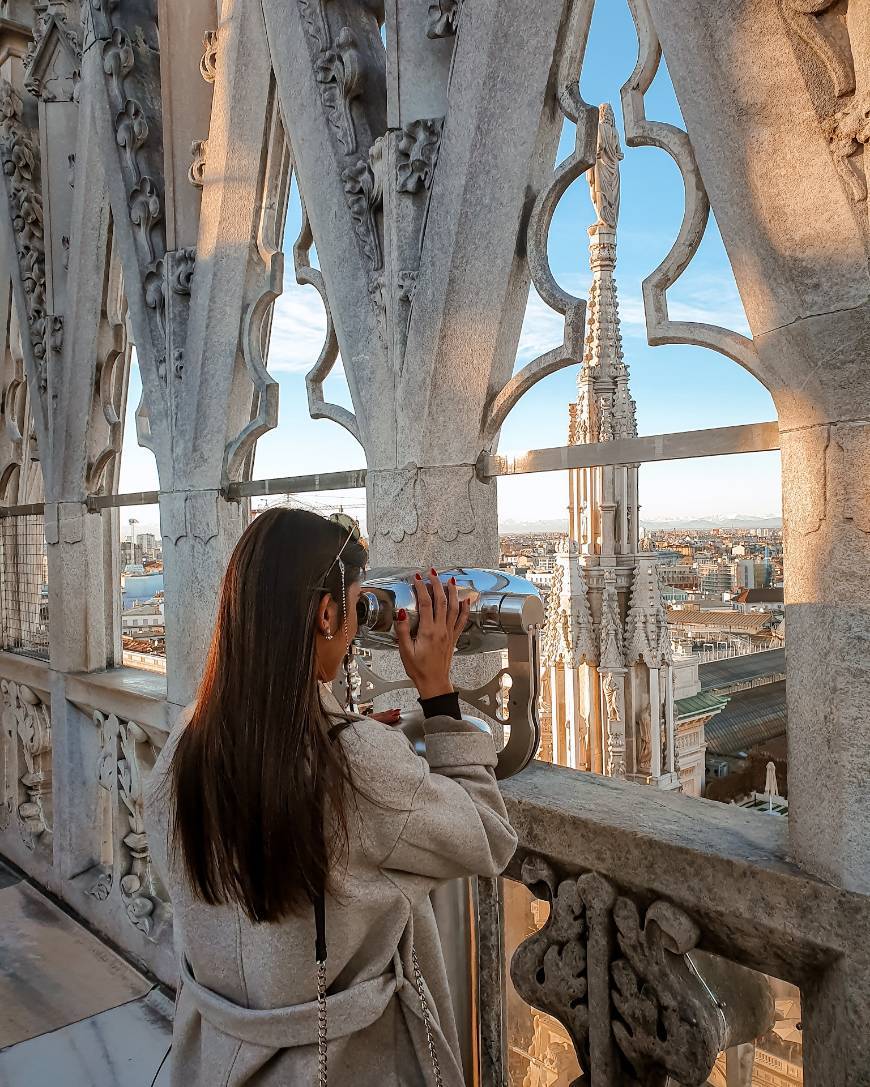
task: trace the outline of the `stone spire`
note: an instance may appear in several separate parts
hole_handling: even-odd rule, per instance
[[[623,158],[611,105],[605,103],[600,106],[597,160],[589,175],[590,192],[597,216],[590,229],[590,262],[593,278],[589,293],[584,354],[578,379],[578,405],[574,441],[582,443],[637,436],[634,402],[629,394],[629,374],[623,354],[616,282],[614,276],[616,261],[616,234],[620,201],[620,182],[619,163]]]
[[[568,764],[669,789],[679,786],[675,766],[672,663],[666,615],[654,559],[638,553],[638,467],[634,465],[601,465],[569,471],[570,536],[557,554],[541,659],[547,671],[553,759]],[[597,159],[588,176],[595,219],[588,232],[592,278],[587,307],[587,324],[576,402],[569,406],[569,444],[613,441],[637,436],[636,418],[623,351],[615,273],[622,153],[611,106],[604,104],[599,109]]]

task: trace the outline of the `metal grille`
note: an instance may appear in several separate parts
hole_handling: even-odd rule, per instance
[[[43,514],[30,513],[18,516],[7,516],[0,519],[0,601],[2,605],[2,647],[7,650],[48,660],[49,651],[48,578]]]

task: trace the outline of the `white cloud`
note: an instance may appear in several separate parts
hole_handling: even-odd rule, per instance
[[[326,335],[326,315],[320,296],[313,287],[297,285],[293,280],[285,279],[284,292],[276,301],[274,308],[271,338],[268,360],[268,369],[274,373],[306,373],[313,366],[320,354]],[[338,362],[333,372],[341,368]]]

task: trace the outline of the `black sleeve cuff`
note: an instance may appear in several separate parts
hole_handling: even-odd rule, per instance
[[[437,716],[446,716],[459,720],[462,716],[460,708],[458,695],[455,691],[425,699],[421,698],[417,699],[423,711],[424,718],[428,719]]]

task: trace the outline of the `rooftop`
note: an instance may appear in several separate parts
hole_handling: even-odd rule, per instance
[[[744,589],[737,595],[734,598],[735,603],[741,604],[784,603],[784,589],[780,587],[778,588],[756,589]]]
[[[743,613],[724,609],[703,610],[695,608],[686,608],[682,609],[668,609],[668,623],[686,629],[711,630],[732,630],[750,633],[763,631],[771,622],[771,614],[762,612]]]
[[[785,676],[785,648],[780,648],[741,655],[699,665],[698,673],[702,691],[714,691],[757,680],[767,676]]]
[[[715,714],[719,712],[727,705],[728,699],[712,692],[702,690],[700,693],[674,700],[675,716],[677,721],[689,720],[709,714]]]
[[[733,755],[786,732],[786,713],[785,680],[733,694],[725,708],[706,725],[705,731],[709,752],[722,755]]]

